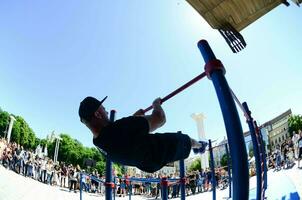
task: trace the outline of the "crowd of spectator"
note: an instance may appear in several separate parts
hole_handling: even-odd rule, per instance
[[[168,178],[169,182],[168,187],[168,197],[173,198],[179,197],[180,193],[180,182],[179,176],[176,172],[176,174],[167,175],[159,174],[153,174],[146,176],[141,177],[139,174],[134,177],[125,176],[116,178],[115,188],[115,192],[117,196],[123,197],[130,194],[133,195],[144,195],[142,196],[157,198],[161,196],[161,184],[160,180],[164,177]],[[207,170],[193,171],[186,174],[185,185],[185,191],[187,196],[196,194],[204,192],[208,192],[212,191],[212,174],[210,170],[206,169]],[[225,189],[228,185],[228,176],[227,171],[223,168],[217,168],[215,171],[215,176],[217,188],[221,189]],[[95,179],[90,176],[84,176],[82,181],[84,190],[90,191],[91,183]],[[132,181],[132,178],[138,178],[145,181]],[[98,192],[102,193],[105,191],[101,191],[101,188],[98,188]],[[106,180],[102,179],[100,181],[104,182]],[[158,182],[154,182],[155,179]]]
[[[275,171],[279,171],[282,169],[288,169],[292,168],[295,164],[295,160],[299,161],[298,162],[298,168],[300,168],[300,161],[302,158],[302,131],[300,130],[299,129],[298,133],[294,132],[292,138],[287,138],[285,142],[284,141],[281,145],[277,145],[274,151],[269,155],[268,164],[269,168],[275,169],[273,170]]]
[[[90,174],[88,174],[77,165],[77,166],[62,162],[55,163],[52,159],[36,151],[27,150],[15,142],[8,143],[4,138],[0,138],[0,162],[6,169],[14,171],[16,173],[48,185],[62,187],[75,192],[80,189],[80,181],[82,182],[83,190],[90,193],[97,193],[103,195],[105,194],[105,185],[104,187],[105,178],[96,171],[94,171]],[[150,181],[141,182],[129,181],[131,178],[126,175],[115,179],[115,193],[119,196],[125,196],[130,194],[135,195],[141,195],[158,198],[161,194],[161,186],[160,182],[155,183]],[[186,180],[185,185],[186,191],[186,195],[192,195],[203,192],[208,192],[212,190],[212,174],[209,168],[205,170],[195,171],[186,174]],[[224,190],[228,185],[228,176],[227,171],[223,168],[215,168],[215,178],[217,183],[217,187]],[[178,180],[173,182],[170,182],[168,187],[169,197],[174,198],[180,196],[180,184]],[[155,174],[144,177],[136,176],[136,178],[155,179],[159,180],[164,176],[168,178],[175,179],[179,178],[178,174],[165,175],[159,174]],[[81,178],[80,173],[84,174]]]
[[[17,173],[26,177],[28,177],[46,184],[63,187],[69,188],[70,192],[72,189],[76,192],[76,185],[79,179],[80,166],[67,165],[65,162],[58,163],[60,162],[54,163],[52,159],[40,153],[34,152],[36,151],[26,150],[21,146],[15,142],[9,143],[3,138],[0,138],[0,163],[7,169],[12,170]]]

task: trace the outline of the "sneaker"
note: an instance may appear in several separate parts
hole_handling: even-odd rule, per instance
[[[207,142],[203,141],[199,141],[199,142],[201,145],[201,147],[197,148],[193,148],[193,152],[196,154],[200,153],[200,154],[204,153],[208,144]]]

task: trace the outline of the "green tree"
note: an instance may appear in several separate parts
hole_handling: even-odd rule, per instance
[[[3,137],[4,137],[5,133],[5,130],[6,132],[9,124],[9,119],[10,121],[9,117],[10,115],[9,113],[4,111],[0,108],[0,136]]]
[[[93,148],[84,147],[79,141],[72,138],[68,135],[66,134],[62,134],[59,136],[63,139],[60,142],[60,146],[58,154],[58,160],[61,161],[75,165],[78,165],[83,168],[84,167],[84,160],[87,159],[92,159],[96,161],[96,166],[95,168],[97,169],[99,173],[103,172],[105,164],[104,157],[96,148],[92,147]],[[54,157],[53,156],[55,145],[55,140],[53,143],[49,144],[49,151],[50,157]],[[120,166],[116,166],[116,171],[121,171]]]
[[[36,144],[35,146],[36,142],[36,137],[34,132],[29,126],[28,129],[28,148],[33,149],[34,149],[36,148]]]
[[[49,142],[45,139],[39,139],[36,141],[39,141],[38,145],[39,143],[40,145],[40,146],[44,148],[46,145],[49,146]]]
[[[120,176],[122,176],[122,170],[120,165],[116,163],[113,163],[113,167],[112,167],[115,171],[115,175]]]
[[[96,161],[96,166],[91,169],[92,170],[96,169],[100,174],[104,174],[105,166],[105,158],[97,149],[93,147],[91,148],[85,147],[77,140],[72,138],[67,134],[62,134],[59,136],[63,139],[60,142],[60,146],[58,154],[58,160],[63,161],[68,164],[79,165],[82,169],[84,166],[84,159],[92,159]],[[16,142],[22,146],[27,149],[35,149],[39,145],[43,148],[47,147],[48,153],[48,157],[53,158],[55,149],[56,141],[51,141],[44,139],[37,138],[34,132],[30,127],[26,121],[20,116],[14,116],[16,120],[13,125],[11,137],[11,141]],[[10,113],[3,111],[0,107],[0,136],[4,136],[4,133],[8,126],[10,119]],[[123,170],[122,166],[118,164],[114,164],[114,168],[118,174],[122,174]]]
[[[228,164],[228,159],[227,154],[224,154],[221,158],[220,163],[222,167],[229,165]]]
[[[79,153],[81,150],[82,149],[80,144],[79,144],[72,138],[68,135],[66,134],[62,134],[59,136],[63,139],[60,142],[60,146],[58,154],[59,155],[58,158],[59,161],[63,161],[74,165],[79,164],[79,157],[80,157]],[[49,156],[53,155],[55,146],[55,142],[52,142],[49,147],[49,152],[51,155]]]
[[[41,146],[41,142],[42,140],[41,139],[36,137],[35,140],[34,148],[35,148],[40,144]]]
[[[96,167],[95,168],[98,172],[99,174],[104,175],[105,173],[105,169],[106,163],[102,161],[97,161],[96,163]]]
[[[251,141],[248,146],[249,152],[249,156],[251,159],[254,155],[253,149],[253,145]]]
[[[195,159],[189,167],[188,170],[189,172],[199,170],[201,169],[201,162],[200,158],[196,158],[198,159]]]
[[[249,156],[251,159],[254,155],[253,149],[250,149],[249,152]]]
[[[288,128],[290,135],[290,137],[291,135],[292,137],[294,130],[297,134],[298,130],[302,130],[302,116],[300,115],[292,115],[288,120]]]
[[[15,116],[16,121],[14,123],[11,135],[11,139],[17,143],[24,146],[26,148],[32,149],[35,148],[35,141],[36,137],[34,132],[33,131],[29,126],[27,122],[20,116]]]

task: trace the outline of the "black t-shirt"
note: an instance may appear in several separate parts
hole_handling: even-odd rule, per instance
[[[108,154],[109,158],[113,161],[121,164],[128,165],[135,165],[139,164],[144,157],[145,152],[140,151],[143,144],[144,138],[149,132],[149,125],[147,120],[143,117],[133,116],[123,118],[112,123],[102,129],[98,137],[93,139],[93,143],[103,151]]]

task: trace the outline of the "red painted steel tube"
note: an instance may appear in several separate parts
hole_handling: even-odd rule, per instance
[[[206,73],[204,72],[194,78],[190,81],[185,84],[168,95],[163,98],[162,99],[161,103],[163,103],[174,96],[187,88],[192,85],[206,76]],[[144,113],[145,113],[152,109],[152,105],[148,107],[149,108],[144,109]]]

